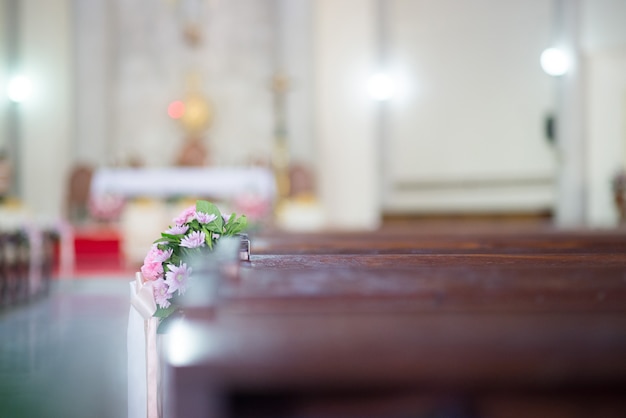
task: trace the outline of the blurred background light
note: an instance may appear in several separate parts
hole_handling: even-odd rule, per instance
[[[7,89],[7,95],[10,100],[17,103],[23,102],[27,100],[31,97],[33,89],[31,81],[26,77],[22,75],[18,75],[11,79],[8,84]]]
[[[185,111],[185,104],[181,101],[174,101],[169,104],[168,109],[168,116],[173,119],[178,119],[182,117],[184,115]]]
[[[375,100],[382,101],[388,100],[392,98],[395,93],[395,84],[393,79],[387,75],[383,73],[379,73],[371,76],[368,81],[368,91],[371,98]]]
[[[562,50],[555,48],[549,48],[544,50],[541,56],[540,60],[542,68],[546,73],[552,76],[560,76],[565,74],[569,70],[570,66],[570,58],[568,54]]]

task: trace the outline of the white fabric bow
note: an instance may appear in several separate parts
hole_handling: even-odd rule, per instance
[[[156,301],[155,301],[152,282],[148,281],[144,283],[141,273],[136,272],[135,283],[131,282],[131,304],[143,318],[144,320],[148,320],[153,316],[157,309]],[[135,292],[132,292],[133,284],[135,288]]]

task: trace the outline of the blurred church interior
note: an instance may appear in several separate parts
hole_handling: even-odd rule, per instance
[[[131,241],[137,222],[158,231],[181,200],[202,196],[254,213],[262,224],[289,230],[375,230],[386,219],[438,216],[521,216],[541,218],[558,227],[617,227],[621,221],[616,185],[624,166],[624,90],[625,5],[623,1],[482,1],[475,5],[454,1],[264,1],[176,0],[120,2],[80,1],[24,2],[3,0],[0,79],[6,93],[0,97],[0,161],[3,224],[22,222],[80,230],[104,226]],[[206,169],[214,183],[231,182],[228,188],[184,176],[189,167]],[[147,210],[153,213],[138,221],[133,215]]]
[[[375,232],[389,226],[412,224],[464,229],[475,223],[515,224],[551,230],[586,230],[619,231],[626,219],[626,0],[132,0],[0,0],[0,231],[8,237],[19,230],[38,235],[43,273],[29,293],[49,292],[48,276],[65,291],[56,294],[59,302],[68,295],[102,293],[125,311],[126,284],[119,295],[109,279],[86,289],[76,279],[132,278],[151,244],[176,214],[199,198],[212,200],[225,211],[248,214],[253,252],[255,234],[278,233]],[[7,347],[0,357],[0,374],[9,363]],[[14,312],[15,301],[3,294],[6,310]],[[102,388],[109,396],[125,397],[124,392]],[[0,333],[13,333],[6,321],[0,323]],[[111,327],[124,324],[126,310]],[[98,346],[97,335],[89,343]]]

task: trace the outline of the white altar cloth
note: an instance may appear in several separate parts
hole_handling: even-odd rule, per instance
[[[207,197],[219,199],[230,199],[245,193],[254,193],[273,201],[276,193],[275,179],[272,172],[268,169],[260,167],[204,168],[196,168],[178,167],[176,168],[106,168],[95,170],[91,185],[91,195],[95,197],[112,194],[128,197],[146,197],[165,198],[181,196],[192,196]]]

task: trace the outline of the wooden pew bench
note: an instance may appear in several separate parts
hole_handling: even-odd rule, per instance
[[[459,232],[423,230],[419,228],[408,228],[401,230],[390,230],[386,229],[372,233],[365,232],[307,233],[298,234],[274,233],[257,236],[252,239],[252,253],[257,255],[304,254],[405,254],[452,253],[458,254],[483,253],[487,254],[510,253],[610,253],[626,252],[626,230],[580,230],[562,231],[550,229],[509,230],[505,229],[472,230]]]
[[[256,251],[253,236],[251,261],[242,265],[238,278],[225,278],[220,287],[220,297],[216,305],[185,309],[187,331],[166,349],[173,410],[178,417],[420,417],[425,416],[494,417],[535,416],[547,417],[626,416],[626,265],[625,236],[617,233],[537,233],[522,235],[493,234],[412,236],[395,232],[391,234],[321,234],[315,237],[281,236],[261,242],[267,251]]]
[[[43,231],[13,230],[0,232],[0,308],[10,308],[28,302],[34,298],[48,293],[52,275],[54,254],[53,249],[56,236],[52,231]]]

